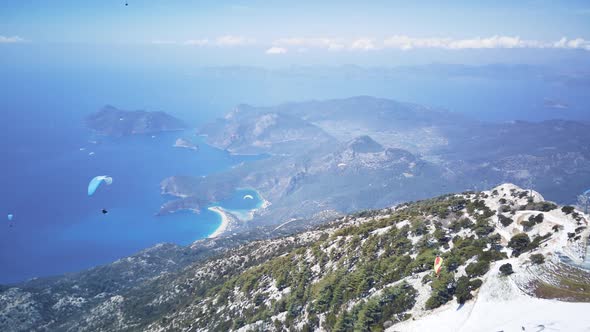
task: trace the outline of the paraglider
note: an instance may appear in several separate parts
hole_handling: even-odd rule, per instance
[[[438,277],[439,274],[441,270],[443,262],[443,259],[439,256],[438,255],[435,259],[434,264],[434,271],[437,277]]]
[[[102,213],[105,214],[109,213],[108,212],[106,209],[102,209]]]
[[[9,226],[11,229],[14,225],[14,222],[13,221],[14,215],[10,213],[7,215],[7,219],[9,222]]]
[[[253,199],[255,198],[251,195],[247,194],[248,195],[244,195],[243,198],[244,199]]]
[[[88,196],[92,196],[98,188],[103,182],[107,184],[108,185],[112,184],[113,179],[108,176],[105,175],[101,176],[97,176],[95,177],[89,182],[88,187]]]

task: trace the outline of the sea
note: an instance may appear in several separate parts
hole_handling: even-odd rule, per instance
[[[61,77],[56,73],[34,73],[11,76],[16,80],[0,82],[5,89],[1,92],[0,151],[2,158],[0,177],[0,283],[13,283],[33,278],[73,272],[114,261],[159,243],[168,242],[185,245],[209,236],[220,226],[221,216],[205,207],[197,214],[189,210],[157,217],[160,205],[176,197],[160,195],[160,181],[172,175],[205,176],[262,157],[258,156],[236,156],[206,145],[203,137],[197,136],[195,128],[212,117],[212,106],[205,101],[186,101],[185,90],[175,92],[179,99],[159,98],[152,93],[155,86],[134,89],[123,81],[112,83],[105,73],[82,72],[76,77]],[[114,138],[97,135],[84,126],[84,117],[100,108],[103,104],[112,104],[125,109],[165,110],[191,124],[187,131]],[[210,203],[232,211],[247,211],[257,208],[263,200],[254,189],[236,188],[233,196],[224,201]],[[89,180],[98,175],[108,175],[114,179],[111,185],[102,184],[93,196],[86,195]],[[184,138],[199,145],[198,151],[173,146],[177,138]],[[170,84],[162,74],[154,84],[163,89]],[[147,99],[160,100],[150,105]],[[168,99],[169,106],[159,103]],[[13,214],[12,220],[8,220],[8,214]]]
[[[159,184],[166,177],[174,175],[208,176],[261,156],[236,156],[206,145],[193,129],[222,115],[239,103],[270,105],[290,101],[369,95],[425,104],[463,113],[483,120],[496,121],[561,118],[588,120],[584,109],[588,102],[587,87],[574,88],[536,80],[499,80],[479,78],[457,78],[442,81],[430,78],[416,78],[408,80],[319,78],[309,81],[297,75],[285,76],[226,74],[215,71],[199,74],[163,70],[112,68],[71,68],[65,65],[57,68],[4,68],[0,80],[0,243],[0,283],[14,283],[33,278],[73,272],[111,262],[162,242],[186,245],[210,235],[219,227],[221,220],[219,215],[205,208],[198,214],[188,211],[162,216],[156,216],[161,205],[174,197],[161,196]],[[97,135],[84,126],[84,118],[107,103],[122,109],[162,110],[180,118],[190,125],[187,131],[127,137],[110,138]],[[227,210],[244,212],[259,207],[262,199],[253,188],[237,189],[229,200],[213,203]],[[107,175],[113,178],[111,186],[102,185],[91,198],[86,194],[88,182],[96,175]],[[181,137],[199,144],[199,151],[173,147],[174,141]],[[547,98],[568,104],[567,109],[543,107]],[[244,199],[250,194],[255,199]]]

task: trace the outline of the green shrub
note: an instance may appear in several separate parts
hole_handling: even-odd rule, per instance
[[[563,213],[567,215],[572,213],[573,211],[574,213],[575,208],[572,206],[563,206],[561,210]]]
[[[517,257],[522,253],[528,250],[531,242],[529,236],[525,233],[521,233],[514,235],[509,241],[507,246],[513,249],[512,255],[516,257]]]
[[[499,214],[498,217],[501,224],[505,227],[506,227],[513,223],[513,219],[512,219],[501,214]]]
[[[486,250],[488,251],[484,251],[478,255],[478,261],[482,261],[491,262],[508,258],[506,254],[506,253],[500,251],[494,250]]]
[[[543,264],[545,260],[544,261],[544,256],[541,254],[532,254],[530,257],[531,262],[534,264]]]
[[[522,207],[525,210],[532,210],[544,212],[548,212],[557,208],[557,205],[551,202],[543,201],[545,202],[530,202],[526,205]]]
[[[489,224],[488,220],[487,219],[485,220],[481,220],[476,223],[474,231],[479,237],[484,237],[494,231],[494,227],[490,225]]]
[[[506,264],[501,265],[499,269],[502,274],[507,276],[513,273],[514,273],[512,266],[510,263],[506,263]]]
[[[334,320],[332,331],[349,331],[354,329],[356,331],[382,331],[382,326],[386,321],[391,320],[397,322],[403,320],[403,313],[409,310],[414,306],[417,293],[415,289],[406,283],[402,283],[401,285],[384,289],[382,295],[377,298],[372,298],[365,302],[361,302],[354,307],[351,312],[343,312],[339,317]]]
[[[449,225],[449,229],[453,231],[453,232],[457,232],[461,230],[462,229],[471,229],[474,225],[474,223],[468,218],[461,218],[461,219],[454,221]]]
[[[551,233],[547,233],[541,236],[535,236],[530,244],[527,249],[530,250],[537,248],[540,245],[542,241],[550,237],[551,237]]]
[[[476,289],[480,288],[483,283],[484,282],[480,279],[474,279],[470,281],[470,286],[472,290],[476,290]]]
[[[542,223],[544,219],[544,215],[541,213],[540,213],[535,216],[533,215],[529,216],[528,220],[524,221],[523,221],[520,223],[524,226],[524,230],[527,231],[529,230],[537,224],[538,224]]]
[[[539,224],[543,222],[544,220],[544,214],[542,213],[540,213],[536,215],[533,219],[535,222],[535,223]]]
[[[466,274],[470,277],[474,277],[483,275],[488,272],[490,265],[489,261],[486,261],[482,260],[477,262],[471,263],[465,268]]]
[[[445,265],[448,272],[452,272],[456,271],[458,267],[462,265],[464,263],[464,259],[462,259],[460,255],[452,254],[445,258],[444,265]]]
[[[478,289],[481,286],[482,282],[480,279],[475,279],[471,281],[469,277],[465,276],[461,276],[457,281],[457,285],[455,290],[455,294],[458,304],[462,304],[473,297],[471,291]]]
[[[439,307],[444,304],[451,300],[454,294],[456,286],[453,273],[447,273],[446,271],[442,270],[438,278],[434,279],[431,285],[432,290],[431,297],[427,300],[425,304],[425,308],[429,310]]]
[[[455,295],[458,303],[461,304],[465,303],[465,302],[473,297],[470,290],[470,278],[466,276],[461,276],[457,281],[457,287],[456,285]]]

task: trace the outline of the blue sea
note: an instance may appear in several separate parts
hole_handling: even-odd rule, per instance
[[[189,88],[175,89],[166,75],[153,75],[151,83],[146,83],[134,73],[120,74],[123,79],[112,80],[116,72],[62,72],[20,72],[1,78],[0,107],[2,118],[0,122],[2,163],[0,167],[0,211],[3,221],[0,228],[0,283],[18,282],[29,278],[72,272],[110,262],[161,242],[169,242],[185,245],[210,235],[221,224],[220,216],[204,207],[199,215],[189,211],[156,217],[161,204],[175,197],[161,195],[159,184],[164,178],[174,175],[205,176],[260,157],[250,156],[234,156],[206,145],[193,129],[182,132],[115,138],[96,135],[85,127],[83,118],[106,103],[129,109],[167,110],[195,127],[222,113],[199,95],[193,99],[187,98]],[[231,210],[249,210],[259,206],[260,198],[253,189],[237,189],[232,198],[215,204]],[[113,179],[112,186],[102,185],[91,198],[87,194],[87,183],[96,175],[110,175]],[[199,144],[199,151],[172,147],[179,136]],[[252,195],[255,199],[243,199],[243,195]],[[7,219],[8,213],[14,215],[12,222]],[[167,91],[166,97],[158,96],[156,90],[163,94]]]
[[[209,235],[219,226],[220,216],[204,208],[199,215],[189,211],[156,217],[160,205],[174,197],[160,195],[159,182],[169,175],[205,175],[222,170],[253,157],[235,157],[200,142],[198,151],[172,147],[176,138],[183,137],[198,141],[191,131],[147,136],[127,137],[114,139],[82,134],[77,140],[77,145],[64,145],[62,149],[54,147],[49,151],[38,151],[44,158],[15,164],[15,169],[4,169],[2,173],[3,195],[2,208],[4,212],[15,214],[10,227],[0,227],[0,254],[1,278],[3,282],[20,280],[34,276],[54,274],[77,270],[109,262],[161,242],[171,242],[185,245]],[[255,190],[236,190],[234,197],[216,204],[229,209],[255,209],[259,202]],[[88,183],[95,175],[109,175],[114,179],[111,185],[101,185],[92,197],[86,193]],[[256,199],[243,199],[243,195],[251,195]],[[28,151],[33,159],[35,148]],[[107,210],[107,214],[102,213],[103,208]]]
[[[188,211],[160,217],[155,216],[161,204],[170,199],[160,194],[159,182],[170,175],[204,176],[224,170],[255,157],[233,156],[202,143],[192,130],[149,136],[110,138],[96,136],[84,126],[83,118],[106,104],[125,109],[163,110],[180,118],[195,127],[222,115],[237,104],[271,105],[287,101],[347,97],[358,95],[370,95],[426,104],[464,113],[476,118],[497,121],[516,119],[540,120],[554,118],[589,119],[585,107],[589,101],[588,87],[570,87],[537,80],[503,80],[464,78],[445,80],[421,77],[396,81],[383,78],[342,79],[319,76],[311,80],[295,75],[277,75],[197,74],[174,71],[141,69],[77,67],[63,66],[59,68],[4,68],[0,80],[0,155],[0,212],[4,221],[0,230],[0,283],[18,282],[29,278],[71,272],[110,262],[161,242],[187,244],[210,235],[220,225],[220,216],[206,209],[197,215]],[[253,189],[240,189],[228,201],[214,203],[228,210],[244,212],[259,205],[260,199]],[[111,186],[101,186],[93,197],[86,196],[87,184],[95,175],[110,175],[114,180]],[[201,145],[198,152],[171,147],[178,136],[190,139]],[[569,109],[548,109],[542,105],[547,98],[568,103]],[[242,199],[247,194],[253,195],[255,200]],[[5,216],[15,214],[11,224]],[[103,208],[109,211],[105,216],[100,212]]]

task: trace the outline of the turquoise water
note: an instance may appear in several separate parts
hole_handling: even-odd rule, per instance
[[[249,221],[252,217],[252,212],[262,207],[264,200],[255,189],[249,188],[240,188],[228,199],[221,202],[214,202],[209,206],[220,206],[226,211],[231,213],[243,222]]]

